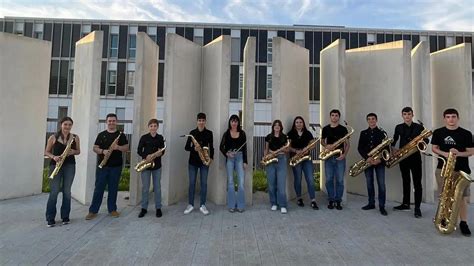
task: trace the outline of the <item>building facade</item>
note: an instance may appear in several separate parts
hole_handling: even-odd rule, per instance
[[[464,42],[472,44],[473,32],[456,32],[434,31],[378,29],[348,28],[340,26],[322,26],[300,25],[286,26],[191,23],[91,20],[61,19],[6,17],[0,20],[0,32],[7,32],[45,40],[52,42],[52,56],[49,91],[48,124],[47,129],[50,133],[57,129],[57,121],[71,112],[74,68],[75,42],[92,31],[99,30],[104,31],[104,42],[102,52],[100,117],[104,118],[107,113],[113,112],[117,114],[121,125],[126,132],[131,132],[132,126],[135,70],[136,36],[137,32],[146,32],[157,44],[160,48],[158,78],[157,108],[158,120],[163,118],[163,75],[165,66],[165,37],[167,33],[175,33],[198,44],[205,45],[221,35],[231,35],[231,56],[230,113],[238,113],[241,108],[241,102],[243,82],[243,50],[248,37],[255,37],[257,42],[256,60],[255,113],[255,136],[264,136],[270,131],[272,87],[272,38],[276,36],[283,37],[309,50],[310,64],[309,73],[310,123],[319,124],[320,58],[320,51],[338,38],[346,39],[346,49],[349,49],[399,40],[411,40],[413,48],[421,41],[428,41],[431,53]]]

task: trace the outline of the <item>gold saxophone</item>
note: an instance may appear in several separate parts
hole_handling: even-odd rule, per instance
[[[153,168],[155,166],[154,159],[159,156],[157,155],[159,154],[166,150],[166,142],[164,146],[164,147],[151,154],[151,156],[150,160],[142,159],[139,163],[138,162],[134,168],[136,172],[141,172],[149,168]]]
[[[387,167],[390,168],[399,163],[414,153],[418,151],[419,147],[418,148],[419,145],[421,149],[426,149],[427,144],[424,140],[424,139],[429,137],[432,135],[432,131],[425,128],[418,136],[413,139],[394,154],[389,159],[386,164]]]
[[[197,151],[198,154],[202,162],[205,166],[209,166],[211,164],[212,160],[210,157],[209,147],[201,147],[201,146],[197,141],[193,135],[183,135],[180,137],[190,137],[195,147],[199,147]]]
[[[56,165],[54,169],[51,174],[50,173],[49,179],[53,179],[59,172],[59,171],[61,168],[72,147],[72,143],[74,142],[75,138],[74,134],[67,144],[65,149],[61,155],[60,156],[60,161],[56,162]]]
[[[390,145],[393,141],[393,138],[389,138],[385,132],[385,137],[381,143],[374,148],[368,153],[368,157],[372,157],[374,161],[375,160],[382,159],[386,161],[390,159],[390,154],[385,148]],[[361,159],[352,165],[349,171],[349,175],[353,177],[357,176],[358,175],[371,166],[372,165],[366,161],[368,160],[364,159]]]
[[[335,149],[331,151],[328,151],[330,150],[324,148],[320,153],[319,155],[319,159],[322,160],[326,160],[334,155],[339,154],[339,156],[342,152],[342,150],[340,149]],[[336,141],[336,142],[332,144],[334,147],[338,147],[339,146],[350,138],[350,136],[354,133],[354,129],[348,125],[346,121],[344,121],[346,125],[347,128],[349,128],[349,130],[347,134],[340,139]]]
[[[108,147],[108,151],[109,151],[104,157],[100,163],[98,167],[102,169],[105,165],[109,159],[113,151],[112,152],[111,147],[118,143],[120,137],[122,133],[123,132],[119,132],[119,134],[114,140],[110,146]]]
[[[277,158],[279,153],[290,146],[291,141],[289,140],[287,140],[287,144],[282,147],[276,150],[277,151],[270,152],[262,158],[261,163],[264,166],[266,166],[272,163],[274,163],[278,162],[278,158]]]
[[[427,147],[418,147],[419,150],[426,155],[435,157],[441,159],[443,162],[443,166],[441,170],[441,176],[443,179],[443,188],[439,200],[437,211],[434,219],[433,220],[435,227],[441,234],[449,234],[456,230],[456,226],[460,208],[463,198],[463,192],[473,181],[469,175],[462,171],[454,171],[456,160],[456,156],[450,151],[447,160],[441,157],[430,154],[426,152]]]
[[[309,153],[311,150],[315,148],[321,138],[319,137],[311,140],[307,146],[300,152],[295,154],[294,156],[290,158],[289,162],[290,166],[292,166],[293,167],[306,160],[310,160],[311,159],[311,155]]]

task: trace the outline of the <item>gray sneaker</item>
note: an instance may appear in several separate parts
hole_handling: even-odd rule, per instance
[[[208,215],[209,213],[209,212],[206,207],[205,205],[202,205],[200,208],[201,213],[205,214],[203,215]]]
[[[192,212],[194,208],[193,206],[189,204],[184,211],[184,214],[188,214]]]

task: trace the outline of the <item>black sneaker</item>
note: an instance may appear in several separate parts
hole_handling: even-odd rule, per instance
[[[143,218],[147,212],[147,209],[142,208],[140,214],[139,212],[138,218]]]
[[[317,201],[312,201],[311,203],[311,207],[315,210],[319,210],[319,208],[316,202]]]
[[[328,209],[334,209],[334,202],[333,201],[329,201],[328,206],[327,205]]]
[[[417,218],[422,218],[422,214],[420,209],[418,208],[416,209],[415,209],[414,213],[414,217]]]
[[[300,207],[304,207],[304,204],[302,199],[301,198],[297,200],[297,205]]]
[[[364,206],[360,209],[364,210],[368,210],[375,209],[375,205],[368,204]]]
[[[336,209],[338,210],[342,210],[343,209],[341,203],[342,202],[336,202]]]
[[[156,209],[156,217],[159,217],[157,218],[162,217],[162,213],[161,209]]]
[[[48,221],[47,222],[47,227],[54,227],[56,223],[55,222],[54,220],[50,220]]]
[[[459,225],[461,232],[464,236],[471,236],[471,232],[469,228],[469,227],[465,221],[461,221]]]
[[[63,218],[62,220],[62,224],[65,225],[69,224],[70,223],[70,219],[68,218]]]
[[[386,209],[382,207],[380,208],[380,212],[383,216],[387,216],[388,214],[386,210],[384,210]]]
[[[401,205],[393,207],[393,210],[403,211],[408,210],[410,210],[410,206],[407,204],[401,204]]]

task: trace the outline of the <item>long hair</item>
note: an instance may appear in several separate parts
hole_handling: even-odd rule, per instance
[[[238,125],[237,126],[237,130],[238,132],[242,132],[241,123],[240,124],[240,119],[237,115],[233,114],[234,115],[231,115],[228,121],[228,127],[227,132],[230,132],[231,128],[231,121],[237,121]]]
[[[67,117],[62,118],[60,121],[60,125],[61,125],[65,122],[68,121],[72,123],[73,125],[73,121],[71,117],[65,116]],[[62,127],[60,127],[58,131],[56,132],[55,137],[57,140],[60,137],[62,137]],[[67,137],[67,140],[69,140],[69,134]]]
[[[296,134],[297,130],[296,129],[296,120],[300,119],[301,121],[302,119],[303,125],[302,131],[304,132],[308,131],[307,126],[306,128],[305,120],[300,116],[296,116],[294,119],[291,130],[287,134],[294,133]]]

